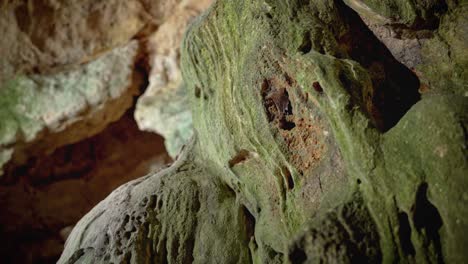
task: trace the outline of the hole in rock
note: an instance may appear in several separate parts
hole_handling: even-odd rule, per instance
[[[262,85],[261,91],[263,99],[263,102],[269,122],[276,124],[280,129],[285,130],[292,130],[296,125],[294,122],[293,110],[291,102],[289,99],[288,91],[284,87],[280,87],[280,82],[274,79],[270,81],[266,80],[265,79]]]
[[[398,215],[399,224],[398,233],[399,238],[403,252],[406,255],[414,255],[415,253],[415,249],[412,243],[411,238],[411,232],[412,232],[410,224],[408,219],[408,215],[404,212],[400,212]]]
[[[317,92],[321,93],[323,92],[323,88],[321,86],[319,82],[314,82],[313,85],[314,90]]]
[[[307,256],[305,252],[301,248],[297,247],[295,247],[293,251],[289,254],[289,260],[294,264],[301,264],[306,262],[307,260]]]
[[[201,96],[201,88],[197,86],[195,88],[195,96],[196,98],[200,98]]]
[[[285,180],[287,189],[290,190],[294,189],[294,181],[292,175],[290,171],[287,167],[283,167],[281,170],[281,173]]]
[[[246,238],[250,241],[250,239],[255,237],[255,226],[256,222],[255,218],[245,206],[242,206],[242,211],[244,218],[246,234]]]
[[[249,151],[244,149],[241,149],[229,162],[229,166],[230,168],[234,167],[234,166],[244,162],[250,158],[255,155]]]
[[[425,234],[425,244],[424,246],[428,247],[432,244],[434,248],[435,254],[437,258],[438,263],[444,263],[443,258],[440,238],[439,231],[443,224],[441,216],[437,209],[428,199],[427,195],[428,187],[428,183],[422,183],[419,187],[417,191],[416,197],[416,201],[413,210],[413,217],[414,225],[418,232]]]
[[[302,42],[298,49],[298,51],[302,53],[302,54],[306,54],[310,52],[312,49],[311,33],[308,31],[304,33]]]

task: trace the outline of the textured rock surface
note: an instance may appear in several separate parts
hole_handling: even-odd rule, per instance
[[[464,5],[452,1],[439,27],[431,23],[440,14],[432,9],[436,1],[385,1],[377,6],[375,1],[356,1],[367,5],[382,17],[397,21],[409,28],[435,30],[433,43],[448,41],[446,48],[460,54],[460,58],[443,57],[447,63],[426,65],[430,70],[442,67],[432,77],[431,89],[420,98],[421,83],[415,74],[394,58],[391,53],[372,33],[358,15],[341,1],[310,1],[292,0],[240,1],[219,0],[191,27],[185,38],[182,55],[182,68],[191,99],[196,137],[171,168],[123,185],[97,206],[78,223],[69,237],[59,263],[250,263],[312,263],[329,262],[352,263],[463,263],[467,258],[468,238],[464,235],[468,229],[466,132],[468,104],[463,66],[466,50],[457,50],[467,44],[459,29],[450,25],[465,25]],[[438,53],[428,57],[437,59]],[[444,71],[452,67],[458,71]]]
[[[13,165],[23,163],[29,156],[42,154],[53,151],[57,147],[73,143],[98,133],[111,122],[117,120],[133,103],[133,98],[137,93],[142,82],[141,78],[135,70],[139,46],[137,42],[132,42],[111,52],[94,61],[71,70],[51,75],[27,75],[18,76],[6,82],[0,90],[0,167],[12,160]]]
[[[96,204],[103,199],[112,191],[122,184],[163,167],[171,159],[164,153],[163,138],[154,134],[139,131],[130,111],[116,122],[97,135],[81,142],[60,148],[49,155],[29,159],[25,165],[16,168],[12,173],[13,179],[9,179],[10,183],[5,185],[5,175],[0,183],[0,207],[2,211],[0,219],[0,251],[2,255],[2,263],[55,263],[62,251],[67,231],[71,227]]]
[[[0,228],[2,263],[55,263],[63,247],[64,232],[118,185],[147,174],[152,164],[157,167],[170,159],[162,154],[164,150],[160,136],[139,132],[132,120],[136,99],[151,81],[151,92],[157,87],[156,105],[150,97],[151,109],[145,113],[152,117],[155,111],[161,111],[160,121],[167,131],[165,143],[173,147],[173,155],[192,133],[191,118],[188,108],[188,101],[180,87],[179,48],[185,27],[211,1],[185,1],[170,0],[158,1],[52,1],[0,0],[0,114],[0,205],[2,209],[0,216]],[[185,124],[170,130],[170,123]]]
[[[143,0],[135,0],[127,1],[115,0],[99,2],[93,0],[77,1],[70,0],[62,1],[47,0],[43,1],[13,0],[1,0],[0,5],[0,31],[2,35],[0,42],[0,82],[22,73],[47,72],[54,71],[68,65],[73,65],[91,60],[101,53],[121,45],[125,45],[132,38],[140,32],[144,32],[144,28],[159,26],[171,12],[180,1],[176,0],[155,1]]]
[[[182,146],[187,143],[193,133],[192,119],[186,89],[185,91],[180,70],[180,44],[187,26],[201,11],[206,9],[212,0],[204,1],[194,0],[192,1],[185,1],[175,9],[172,15],[158,29],[149,39],[147,44],[150,56],[150,63],[151,69],[150,74],[149,85],[145,92],[138,100],[135,113],[135,117],[140,129],[157,133],[164,136],[166,148],[171,156],[174,157],[178,154]]]
[[[465,95],[467,87],[466,81],[468,77],[466,70],[468,65],[468,42],[467,37],[468,21],[466,17],[468,7],[464,1],[386,1],[376,4],[372,1],[348,0],[346,2],[358,12],[372,31],[388,48],[399,61],[416,72],[421,82],[420,92],[424,93],[433,90],[440,92],[454,92],[460,95]],[[371,6],[375,6],[376,10],[381,13],[388,12],[387,19],[380,19],[372,10]],[[408,24],[404,14],[412,16],[412,23]]]

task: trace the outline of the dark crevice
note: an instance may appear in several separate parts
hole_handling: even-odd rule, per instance
[[[180,245],[179,240],[177,236],[175,236],[171,245],[171,260],[177,260],[180,254],[179,249]]]
[[[290,190],[294,189],[295,183],[294,185],[294,180],[290,171],[287,167],[283,167],[281,170],[281,172],[285,180],[287,189]]]
[[[161,241],[160,245],[161,245],[158,251],[157,252],[157,259],[158,261],[156,263],[166,264],[169,263],[168,257],[169,259],[169,257],[167,253],[167,239],[165,238]]]
[[[437,208],[427,199],[428,184],[424,182],[419,187],[416,196],[416,200],[415,204],[413,208],[413,219],[414,225],[418,232],[426,236],[425,237],[424,246],[427,248],[433,246],[436,259],[438,263],[444,263],[443,258],[440,238],[439,231],[443,224],[441,216]]]
[[[242,206],[242,211],[244,218],[246,234],[246,236],[249,240],[253,237],[255,236],[255,226],[256,222],[255,218],[245,206]]]
[[[306,262],[307,260],[307,256],[303,249],[299,247],[295,247],[289,255],[289,260],[294,264],[301,264]]]
[[[314,82],[313,85],[312,85],[315,91],[321,93],[323,92],[323,89],[319,82]]]
[[[277,124],[280,129],[285,130],[291,130],[297,125],[292,121],[293,117],[293,110],[292,105],[289,99],[289,95],[285,87],[278,87],[278,85],[273,84],[274,80],[264,80],[261,88],[261,92],[263,100],[264,105],[269,122]]]
[[[404,212],[400,212],[398,215],[399,226],[398,230],[398,234],[402,250],[405,256],[410,256],[408,255],[414,256],[415,254],[415,249],[412,243],[411,238],[411,232],[412,232],[408,217],[408,215]]]
[[[374,93],[370,94],[363,94],[361,84],[355,82],[352,76],[341,75],[340,78],[344,87],[350,92],[353,104],[359,106],[371,119],[376,127],[383,132],[387,131],[395,125],[420,98],[418,91],[420,84],[419,80],[413,72],[395,59],[389,50],[370,30],[365,24],[356,12],[347,6],[341,1],[336,1],[340,16],[344,19],[344,23],[349,25],[349,31],[337,38],[337,42],[342,47],[343,53],[351,59],[357,62],[368,72],[372,82]]]
[[[252,241],[256,247],[258,246],[255,240],[255,228],[256,222],[255,218],[245,206],[242,206],[242,213],[243,219],[245,223],[246,240],[247,244],[251,243]],[[249,249],[250,261],[253,262],[253,258],[252,253]]]
[[[298,49],[299,52],[303,54],[305,54],[309,53],[312,49],[311,33],[308,31],[304,33],[302,42]]]
[[[154,210],[156,207],[157,200],[157,196],[155,195],[151,195],[149,201],[148,206],[147,208],[151,210]]]
[[[201,96],[201,91],[200,87],[196,86],[195,87],[195,96],[196,98],[200,98]]]
[[[132,254],[131,252],[127,252],[124,257],[124,259],[123,263],[129,264],[132,263]]]
[[[229,161],[229,167],[231,168],[238,164],[239,164],[246,161],[249,157],[250,156],[250,152],[248,150],[242,149],[230,160]]]
[[[194,254],[195,238],[193,233],[190,238],[187,239],[186,244],[186,251],[185,258],[183,262],[184,263],[193,263],[194,261]]]

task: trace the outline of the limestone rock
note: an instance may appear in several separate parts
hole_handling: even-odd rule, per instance
[[[457,0],[452,1],[436,0],[385,0],[381,1],[375,0],[343,0],[350,6],[366,17],[382,24],[396,24],[405,27],[416,29],[437,27],[439,18],[443,15],[449,6],[455,5]]]
[[[193,140],[172,167],[124,185],[97,206],[78,223],[70,235],[59,263],[138,263],[147,262],[188,263],[380,263],[461,263],[467,259],[468,238],[464,235],[468,229],[466,135],[468,100],[455,88],[419,97],[420,80],[412,71],[396,60],[386,46],[376,38],[357,14],[341,1],[219,0],[191,26],[184,39],[181,57],[182,71],[192,106],[195,134]],[[406,26],[413,26],[418,17],[424,19],[423,27],[429,26],[434,14],[420,15],[415,10],[432,10],[430,4],[427,9],[396,9]],[[442,19],[455,15],[464,6],[454,4]],[[394,3],[407,4],[424,2],[400,0]],[[455,40],[464,39],[453,32]],[[377,12],[386,17],[386,10]]]
[[[397,59],[415,72],[421,80],[420,93],[433,92],[454,92],[465,96],[467,75],[466,70],[468,63],[468,41],[467,37],[468,19],[466,15],[468,9],[466,4],[457,5],[457,1],[381,1],[372,5],[372,1],[348,0],[347,3],[358,12],[365,22],[373,32],[388,48]],[[395,17],[390,21],[384,22],[377,20],[378,16],[372,13],[370,6],[375,6],[378,10],[388,12]],[[413,19],[412,26],[405,23],[404,15],[393,9],[404,10],[403,6],[407,6],[409,11],[405,14],[413,13]],[[427,22],[423,17],[431,17],[431,26],[424,26],[423,21]]]
[[[146,27],[153,26],[159,26],[166,17],[180,1],[176,0],[157,1],[139,0],[126,1],[114,0],[104,2],[91,0],[81,1],[56,1],[52,0],[40,1],[14,0],[15,1],[4,0],[0,2],[0,31],[2,35],[0,42],[0,83],[18,74],[56,71],[68,65],[74,65],[92,60],[102,53],[125,44]]]
[[[12,172],[14,179],[8,184],[4,183],[5,175],[0,182],[0,207],[2,211],[0,219],[0,251],[3,263],[55,263],[62,252],[64,242],[71,230],[78,220],[117,187],[129,181],[158,170],[166,166],[170,159],[164,151],[163,138],[151,133],[139,131],[130,111],[121,118],[107,127],[100,133],[92,137],[70,145],[59,148],[49,155],[43,155],[29,159],[26,165],[18,167]]]
[[[94,135],[106,127],[111,122],[119,119],[122,115],[133,103],[133,96],[137,93],[142,80],[135,70],[135,64],[138,58],[139,44],[134,41],[102,56],[97,60],[60,73],[48,75],[20,75],[6,82],[0,91],[0,155],[1,159],[0,168],[10,160],[15,164],[24,163],[29,156],[51,152],[57,147],[73,143],[84,138]]]
[[[164,136],[165,140],[166,148],[171,156],[174,157],[178,154],[182,146],[187,143],[193,133],[192,120],[187,94],[182,81],[182,77],[180,71],[180,45],[186,28],[191,21],[203,10],[207,8],[211,1],[186,1],[175,9],[173,13],[158,29],[149,39],[147,44],[150,56],[150,62],[151,70],[149,76],[149,85],[145,92],[138,100],[135,113],[135,118],[141,130],[154,132]]]

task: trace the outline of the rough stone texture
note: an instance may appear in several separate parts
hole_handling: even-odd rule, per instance
[[[374,33],[387,47],[397,59],[415,72],[421,80],[420,93],[430,92],[454,92],[460,95],[466,96],[468,74],[466,70],[468,65],[468,42],[467,38],[468,20],[466,16],[468,9],[465,1],[386,1],[375,4],[373,0],[346,0],[345,2],[355,9]],[[387,19],[378,16],[375,12],[382,14],[388,12]],[[404,16],[411,16],[411,23],[407,23],[409,18]]]
[[[92,60],[101,53],[125,44],[139,33],[144,33],[145,29],[159,26],[171,12],[180,1],[176,0],[155,1],[143,0],[121,0],[99,1],[90,0],[78,1],[71,0],[61,1],[50,0],[40,1],[18,0],[0,0],[0,31],[2,35],[0,42],[0,83],[19,74],[38,72],[42,73],[59,70],[68,65],[74,65]]]
[[[440,17],[444,14],[448,7],[455,6],[458,4],[458,0],[392,0],[343,0],[354,9],[365,16],[381,23],[392,24],[396,25],[401,28],[422,29],[432,29],[437,28]]]
[[[180,70],[180,44],[187,26],[201,11],[206,9],[212,0],[199,1],[201,0],[191,1],[185,1],[174,10],[172,14],[147,41],[151,69],[150,74],[149,85],[144,94],[138,100],[135,113],[135,117],[140,129],[157,133],[164,136],[166,148],[172,157],[176,157],[183,145],[187,143],[193,132],[192,119],[186,89],[185,91]]]
[[[414,73],[396,60],[391,53],[372,33],[358,15],[341,1],[311,1],[291,0],[239,1],[219,0],[191,26],[185,38],[182,53],[183,75],[191,98],[195,132],[194,139],[171,168],[123,185],[97,206],[78,223],[68,239],[59,263],[320,263],[328,262],[353,263],[463,263],[467,258],[468,238],[464,235],[468,230],[466,128],[468,120],[465,74],[452,79],[448,71],[434,71],[433,92],[419,96],[421,82]],[[462,58],[446,57],[447,64],[431,64],[430,69],[449,66],[464,72],[458,65],[464,61],[466,50],[457,50],[467,43],[459,33],[464,30],[450,25],[464,25],[464,5],[453,2],[435,34],[434,42],[450,41],[446,47],[456,49]],[[403,9],[405,5],[436,1],[383,1],[379,14],[385,18],[392,9],[399,12],[391,20],[400,20],[410,29],[420,17],[422,28],[432,29],[433,5]],[[455,86],[446,85],[449,80],[455,80]],[[377,1],[364,1],[370,5]]]
[[[54,1],[0,0],[0,114],[0,205],[2,209],[0,216],[0,228],[2,263],[55,263],[63,247],[63,242],[73,225],[99,201],[118,185],[146,174],[152,165],[158,167],[170,159],[164,155],[161,138],[153,134],[139,132],[130,115],[134,113],[135,100],[151,81],[150,91],[157,87],[157,111],[162,111],[160,123],[170,130],[168,123],[180,122],[186,125],[168,133],[165,142],[171,148],[173,156],[192,133],[191,118],[188,108],[188,99],[180,87],[179,48],[185,27],[198,14],[207,7],[210,1],[181,1],[175,0],[153,1],[142,0],[138,1]],[[151,117],[155,109],[150,109],[146,114]],[[145,101],[155,106],[152,99]]]
[[[417,68],[421,81],[427,90],[431,90],[440,93],[449,93],[453,92],[462,97],[468,97],[468,51],[468,6],[466,0],[460,6],[441,19],[440,27],[433,37],[422,46],[423,64]]]
[[[423,63],[423,53],[422,48],[424,43],[428,40],[429,36],[415,36],[411,38],[407,37],[402,37],[395,29],[390,26],[386,25],[381,25],[363,17],[363,19],[372,31],[386,46],[395,58],[410,69],[415,69]]]
[[[59,148],[49,155],[29,159],[27,163],[11,172],[14,175],[5,175],[0,183],[0,206],[2,210],[0,221],[0,250],[2,257],[2,263],[55,263],[63,250],[63,244],[72,226],[97,203],[103,199],[118,186],[153,171],[157,171],[165,165],[171,159],[164,153],[163,138],[154,134],[139,131],[130,111],[116,122],[97,135],[81,142]],[[4,184],[7,177],[12,176],[8,184]]]
[[[58,147],[76,142],[99,132],[111,122],[117,120],[133,103],[133,97],[138,93],[142,80],[135,68],[138,60],[139,43],[132,42],[115,50],[94,61],[71,70],[51,75],[21,75],[9,80],[0,91],[0,167],[11,160],[12,165],[22,164],[29,156],[47,153]]]

